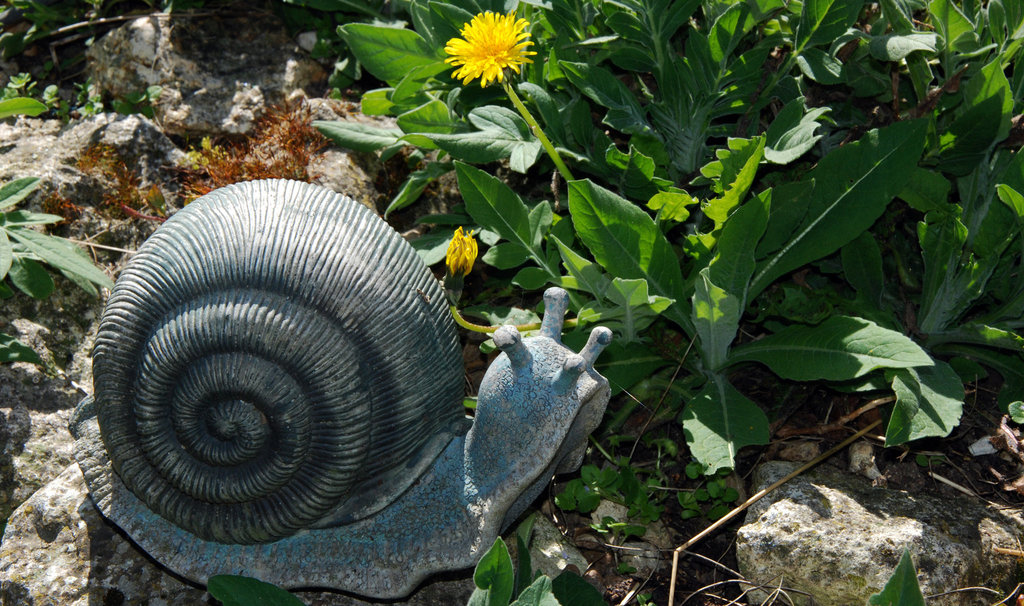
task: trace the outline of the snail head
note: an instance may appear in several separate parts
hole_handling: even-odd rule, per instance
[[[556,462],[557,471],[568,471],[578,466],[585,448],[587,435],[599,424],[609,397],[608,381],[594,370],[594,361],[611,340],[611,331],[603,327],[594,328],[581,352],[574,352],[561,343],[563,318],[568,306],[568,295],[562,288],[549,288],[544,295],[546,307],[539,335],[524,339],[513,326],[502,326],[493,335],[494,343],[505,353],[492,363],[481,385],[475,425],[487,424],[487,434],[497,431],[507,440],[519,439],[525,457]]]

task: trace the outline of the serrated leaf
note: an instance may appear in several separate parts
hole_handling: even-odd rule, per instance
[[[313,126],[338,146],[361,152],[369,153],[398,143],[402,134],[402,130],[384,128],[353,122],[329,121],[313,121]]]
[[[962,412],[964,393],[963,385],[958,375],[948,364],[935,360],[933,366],[903,369],[892,371],[892,388],[897,398],[886,431],[886,446],[893,446],[924,437],[945,437],[958,425]]]
[[[412,30],[359,23],[351,23],[338,27],[338,33],[344,39],[353,55],[357,57],[364,68],[380,80],[393,84],[399,81],[415,68],[440,62],[434,51],[420,35]]]
[[[473,577],[476,587],[469,601],[467,606],[507,606],[511,600],[514,587],[514,569],[508,549],[499,536],[493,544],[482,557],[475,568]]]
[[[787,239],[781,250],[759,264],[752,281],[749,297],[755,296],[781,275],[835,251],[870,227],[885,210],[891,200],[903,187],[916,165],[924,146],[924,137],[928,124],[927,119],[897,123],[883,129],[869,131],[861,140],[839,148],[827,155],[804,179],[814,181],[806,213],[800,226]]]
[[[234,575],[216,575],[209,578],[207,588],[211,596],[222,602],[224,606],[250,606],[256,604],[268,606],[304,606],[303,602],[296,597],[280,587],[249,577]]]
[[[881,592],[870,597],[868,602],[870,606],[926,606],[917,578],[917,574],[912,560],[909,551],[905,548],[899,563],[890,578]]]
[[[639,208],[613,193],[587,180],[569,182],[569,207],[578,235],[597,261],[613,276],[624,278],[644,278],[653,293],[677,301],[663,314],[692,334],[692,325],[679,302],[687,299],[678,258],[667,239],[651,218]]]
[[[706,474],[711,475],[722,469],[735,469],[737,451],[744,446],[765,444],[769,441],[768,420],[763,411],[738,391],[724,378],[716,374],[694,398],[688,402],[681,416],[684,433],[692,455],[705,469]]]
[[[821,125],[817,120],[831,110],[827,107],[812,109],[804,113],[804,99],[800,97],[788,103],[779,113],[766,132],[764,156],[767,161],[776,164],[788,164],[810,150],[823,135],[814,133]]]
[[[695,198],[684,192],[660,192],[653,195],[647,203],[648,208],[658,212],[657,219],[663,221],[683,222],[691,216],[687,207],[697,204],[699,201]]]
[[[609,71],[603,68],[582,63],[560,61],[559,65],[571,83],[588,97],[609,110],[604,118],[603,123],[626,134],[649,132],[652,130],[646,119],[645,111],[639,104],[635,95]]]
[[[824,380],[842,381],[857,378],[879,368],[907,368],[932,365],[932,359],[923,349],[903,334],[879,326],[869,320],[846,316],[833,316],[817,326],[792,326],[756,341],[734,348],[729,357],[729,364],[756,361],[765,365],[782,378],[799,381]]]
[[[40,178],[30,177],[13,180],[0,187],[0,209],[8,208],[20,202],[24,199],[40,185]]]
[[[12,336],[0,333],[0,363],[15,362],[25,362],[41,364],[41,360],[36,352],[26,345],[20,342]]]
[[[719,197],[710,199],[704,207],[704,213],[716,223],[716,228],[726,221],[729,215],[740,203],[753,183],[757,168],[764,155],[765,137],[761,136],[750,139],[728,139],[726,148],[717,150],[716,155],[718,159],[701,168],[701,173],[713,180],[713,189],[721,193]]]
[[[85,254],[73,244],[59,238],[39,233],[31,230],[16,228],[7,231],[8,234],[49,265],[59,270],[75,274],[103,288],[112,289],[114,284],[105,273],[93,264]]]

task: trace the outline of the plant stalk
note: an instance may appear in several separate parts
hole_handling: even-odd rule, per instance
[[[547,153],[566,182],[574,180],[574,177],[552,144],[543,131],[539,124],[520,99],[507,79],[503,79],[501,83],[506,93],[516,108],[529,125],[532,132],[539,139]]]

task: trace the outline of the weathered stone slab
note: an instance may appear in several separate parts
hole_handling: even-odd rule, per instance
[[[906,547],[910,549],[918,571],[923,593],[928,596],[974,585],[1007,592],[1015,588],[1016,559],[994,553],[993,547],[1014,547],[1024,527],[1008,515],[988,509],[982,503],[967,496],[941,498],[876,487],[863,478],[824,466],[793,479],[748,509],[745,525],[738,530],[737,553],[740,570],[747,579],[767,585],[789,587],[813,596],[814,604],[842,606],[865,603],[869,596],[883,588]],[[761,466],[755,471],[753,491],[760,490],[794,470],[798,464],[774,461]],[[931,605],[991,604],[991,593],[963,592],[928,600]],[[796,604],[810,604],[807,596],[793,591],[790,596]],[[752,604],[768,596],[763,591],[750,594]]]

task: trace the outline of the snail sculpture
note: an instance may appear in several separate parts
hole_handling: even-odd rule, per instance
[[[553,474],[579,467],[588,435],[599,423],[609,396],[608,383],[592,366],[612,334],[596,327],[579,355],[562,346],[560,336],[568,295],[559,288],[549,289],[540,335],[523,339],[511,325],[498,329],[492,338],[501,351],[483,378],[473,421],[464,416],[462,359],[454,325],[440,286],[409,244],[368,209],[327,189],[292,181],[266,180],[223,187],[193,202],[163,224],[128,263],[109,298],[94,348],[94,394],[79,405],[71,421],[78,461],[97,507],[148,553],[176,573],[200,583],[217,574],[246,574],[286,587],[327,587],[383,598],[404,597],[431,573],[472,566],[500,533],[540,494]]]

